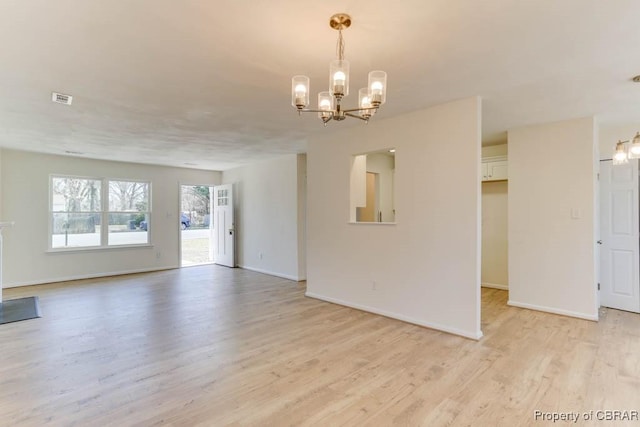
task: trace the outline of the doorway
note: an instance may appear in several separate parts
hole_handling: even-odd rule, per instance
[[[485,181],[481,183],[481,201],[482,205],[481,212],[482,217],[481,224],[481,287],[508,290],[508,181],[502,180],[500,181]]]
[[[200,265],[213,263],[213,241],[212,237],[213,223],[213,218],[211,214],[211,204],[213,187],[205,185],[181,185],[180,235],[181,237],[181,267]]]
[[[234,184],[224,184],[213,187],[213,215],[216,225],[212,235],[213,237],[213,245],[215,254],[214,261],[217,264],[229,267],[235,267],[235,237],[236,235],[234,209]]]
[[[639,192],[639,159],[631,159],[627,164],[613,165],[611,161],[600,161],[600,239],[597,243],[601,245],[600,252],[600,275],[599,291],[600,305],[611,308],[640,313],[640,246],[638,242],[638,236],[640,231]]]
[[[481,190],[481,287],[508,291],[508,204],[508,143],[489,146],[482,146],[480,170]]]

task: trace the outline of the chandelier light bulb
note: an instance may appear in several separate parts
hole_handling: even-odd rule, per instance
[[[614,158],[614,159],[618,161],[622,161],[626,158],[626,154],[623,152],[616,152]]]
[[[301,75],[297,75],[292,78],[292,105],[299,110],[304,109],[309,103],[309,93],[310,81],[308,77]]]
[[[619,141],[616,145],[615,151],[613,157],[613,164],[615,165],[619,165],[628,163],[628,158],[626,148],[623,141]]]
[[[318,110],[320,110],[318,117],[324,120],[328,120],[332,118],[333,104],[333,96],[327,91],[323,91],[318,94]]]
[[[377,70],[378,71],[371,71],[368,76],[369,87],[371,91],[371,102],[374,107],[378,107],[386,102],[386,83],[387,77],[386,72]]]
[[[371,100],[368,88],[363,88],[359,90],[359,106],[362,110],[359,111],[360,117],[367,120],[372,116],[374,110],[369,108],[372,108]]]
[[[640,158],[640,133],[636,133],[635,137],[631,140],[631,142],[628,155],[629,159],[633,159]]]
[[[349,87],[348,83],[349,77],[349,62],[345,60],[335,60],[330,63],[330,77],[329,88],[333,96],[340,99],[349,94]]]

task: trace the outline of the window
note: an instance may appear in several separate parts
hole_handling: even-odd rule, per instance
[[[53,177],[51,186],[52,192],[51,204],[52,233],[51,248],[70,247],[99,246],[101,241],[100,225],[101,215],[101,180],[64,177]]]
[[[228,205],[228,191],[229,190],[226,189],[222,190],[218,190],[217,193],[218,206],[224,206]]]
[[[147,244],[148,242],[149,218],[150,214],[149,209],[149,183],[144,182],[126,181],[108,181],[109,200],[108,219],[108,245]]]
[[[78,248],[149,244],[150,195],[150,182],[130,181],[62,176],[51,176],[51,248]]]

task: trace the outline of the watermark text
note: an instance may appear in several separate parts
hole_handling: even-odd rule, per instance
[[[535,421],[545,421],[555,423],[578,423],[578,421],[640,421],[640,410],[592,410],[584,412],[575,412],[571,411],[563,412],[555,412],[536,410],[534,410],[533,415]]]

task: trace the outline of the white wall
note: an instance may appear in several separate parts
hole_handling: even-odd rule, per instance
[[[590,118],[580,119],[520,128],[509,131],[509,196],[508,200],[509,220],[509,305],[518,306],[583,318],[597,320],[595,243],[596,239],[596,178],[597,140],[594,120]]]
[[[221,173],[129,163],[102,161],[75,157],[48,155],[2,149],[1,168],[2,219],[15,221],[15,226],[4,233],[4,287],[51,282],[76,278],[95,277],[130,272],[174,268],[179,266],[179,187],[181,182],[211,185],[219,183]],[[152,202],[151,247],[104,249],[48,253],[49,193],[49,174],[73,175],[92,177],[149,180],[152,185]]]
[[[238,263],[240,267],[295,280],[305,280],[305,271],[299,267],[304,264],[304,249],[300,249],[305,244],[300,245],[303,224],[298,221],[303,213],[298,203],[304,203],[305,188],[299,188],[303,181],[300,175],[304,176],[304,156],[292,154],[222,172],[222,179],[225,184],[235,183],[235,215]]]
[[[472,338],[481,338],[480,322],[480,98],[470,98],[382,121],[379,115],[366,126],[354,126],[314,137],[309,141],[308,160],[308,198],[307,295],[313,297],[369,311]],[[372,223],[350,224],[350,166],[354,154],[383,149],[396,147],[395,199],[397,225],[384,225]]]
[[[508,156],[508,144],[501,144],[499,145],[486,146],[482,147],[482,157],[504,156]]]
[[[297,155],[297,167],[298,171],[297,184],[298,192],[297,199],[298,209],[297,207],[298,217],[297,223],[298,243],[298,251],[297,255],[298,261],[298,280],[306,280],[307,275],[306,270],[307,259],[306,258],[307,222],[306,224],[307,212],[307,156],[306,153]]]

